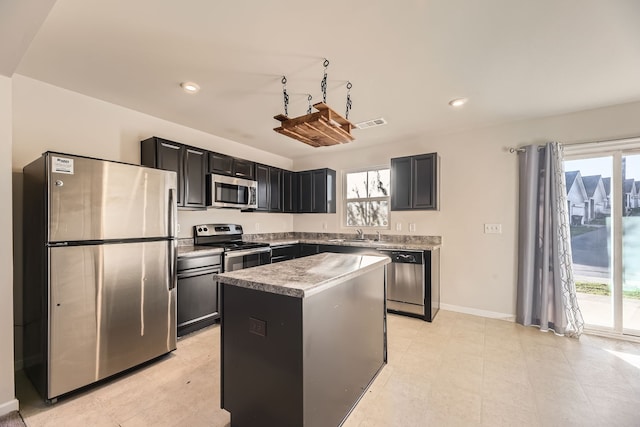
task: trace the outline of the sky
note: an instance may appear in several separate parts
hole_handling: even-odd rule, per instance
[[[566,172],[577,170],[579,170],[582,176],[598,175],[602,175],[602,177],[610,177],[612,174],[612,160],[610,156],[589,159],[573,160],[564,161]],[[640,155],[631,155],[625,156],[626,160],[626,179],[632,178],[636,180],[640,180]]]

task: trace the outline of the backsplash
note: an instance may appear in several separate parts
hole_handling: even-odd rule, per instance
[[[284,233],[269,233],[247,234],[243,234],[243,240],[248,241],[273,240],[285,240],[289,239],[300,240],[318,240],[341,239],[355,239],[357,235],[349,233],[324,233],[302,232],[286,232]],[[441,236],[398,235],[386,234],[381,234],[381,241],[386,242],[404,244],[417,244],[440,245],[442,240]],[[377,238],[377,234],[364,234],[364,238],[373,240]]]

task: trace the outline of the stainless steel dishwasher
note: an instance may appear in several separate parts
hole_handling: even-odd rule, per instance
[[[438,269],[439,261],[433,264],[433,257],[439,257],[439,250],[429,251],[394,249],[378,249],[378,251],[390,257],[391,263],[387,265],[386,275],[387,285],[387,311],[421,318],[431,322],[439,308],[439,273]]]

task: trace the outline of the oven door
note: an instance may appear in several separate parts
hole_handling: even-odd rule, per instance
[[[228,272],[271,263],[271,247],[265,247],[263,248],[255,248],[244,250],[240,250],[228,251],[224,253],[224,272]]]

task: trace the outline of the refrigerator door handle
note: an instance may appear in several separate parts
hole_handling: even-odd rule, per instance
[[[168,208],[169,208],[168,215],[168,237],[176,237],[177,206],[176,201],[176,189],[169,189]]]
[[[168,259],[169,271],[169,277],[168,290],[170,291],[175,288],[176,288],[177,284],[177,265],[176,246],[177,242],[173,240],[170,240],[169,243]]]

